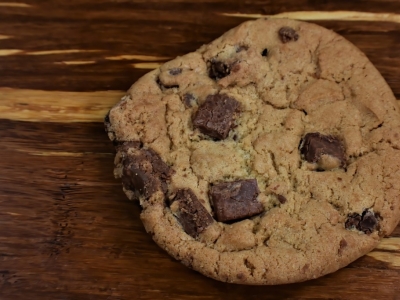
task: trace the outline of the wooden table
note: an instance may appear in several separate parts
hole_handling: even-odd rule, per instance
[[[375,250],[338,272],[313,281],[283,286],[267,287],[241,286],[217,282],[188,269],[172,259],[151,240],[144,230],[139,219],[140,208],[127,200],[118,181],[113,178],[113,148],[104,132],[102,119],[107,111],[139,77],[168,59],[192,51],[245,20],[264,15],[275,15],[313,21],[340,33],[364,51],[384,76],[400,100],[400,0],[333,1],[293,0],[238,1],[216,0],[150,0],[59,0],[12,2],[0,2],[0,299],[268,299],[288,298],[297,299],[400,299],[400,226]]]

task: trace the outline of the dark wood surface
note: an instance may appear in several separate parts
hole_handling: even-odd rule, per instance
[[[271,15],[290,12],[288,16],[316,22],[343,35],[366,53],[388,82],[396,96],[400,100],[400,0],[335,1],[293,0],[276,1],[176,0],[165,1],[91,0],[28,0],[23,2],[0,1],[0,299],[208,299],[400,299],[400,226],[372,252],[336,273],[308,282],[282,286],[264,287],[241,286],[217,282],[188,269],[172,259],[151,240],[144,230],[139,219],[140,209],[137,204],[128,201],[122,191],[120,182],[113,178],[113,148],[104,131],[101,121],[106,112],[135,80],[162,62],[191,51],[217,37],[230,28],[258,14]]]

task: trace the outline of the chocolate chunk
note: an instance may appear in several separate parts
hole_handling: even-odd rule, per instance
[[[345,223],[345,228],[348,229],[356,228],[358,230],[363,232],[367,234],[371,233],[378,228],[378,219],[377,215],[372,212],[368,210],[364,210],[362,214],[355,213],[349,214],[347,219]]]
[[[212,60],[209,63],[209,77],[215,80],[218,80],[229,75],[230,73],[230,66],[220,61]]]
[[[278,32],[281,40],[284,44],[285,43],[292,41],[297,41],[299,37],[299,36],[295,30],[293,28],[285,26],[285,27],[280,28],[279,32]]]
[[[178,190],[175,197],[173,201],[179,201],[179,212],[177,217],[183,228],[186,233],[195,238],[209,226],[214,221],[212,217],[198,199],[191,189],[187,189],[183,190]]]
[[[266,56],[268,55],[268,49],[266,48],[262,51],[261,55],[265,57]]]
[[[331,169],[335,167],[344,167],[346,164],[345,150],[342,142],[336,137],[329,135],[323,135],[319,133],[307,133],[303,139],[300,146],[300,150],[301,154],[306,161],[313,163],[317,163],[320,169],[324,170]],[[328,156],[335,159],[329,161],[326,156]]]
[[[197,103],[196,99],[193,95],[193,94],[188,93],[183,96],[183,101],[186,108],[190,108],[194,106],[193,105]]]
[[[348,244],[346,240],[345,239],[341,239],[340,243],[339,244],[338,255],[340,255],[341,256],[345,247],[347,247]]]
[[[357,213],[351,213],[353,214],[349,214],[347,219],[345,223],[345,228],[348,229],[359,227],[358,226],[361,220],[361,215],[360,215]]]
[[[281,204],[283,204],[287,202],[287,199],[283,196],[278,194],[277,196],[278,200]]]
[[[213,138],[220,139],[225,139],[228,135],[231,128],[233,127],[235,115],[239,110],[239,102],[232,98],[224,94],[219,94],[215,95],[209,95],[203,104],[199,106],[198,110],[193,119],[193,126],[198,129],[203,133]]]
[[[369,211],[364,211],[362,218],[359,224],[359,230],[364,232],[368,234],[371,233],[377,228],[378,222],[377,218],[373,212]]]
[[[137,197],[145,193],[145,188],[146,184],[150,181],[144,172],[131,166],[132,167],[124,168],[123,171],[123,183],[125,187],[136,192]],[[154,186],[150,185],[147,184],[146,192],[151,193],[153,193]]]
[[[153,150],[140,148],[140,142],[127,142],[117,147],[117,151],[123,152],[123,170],[122,181],[125,189],[133,191],[136,199],[138,199],[142,196],[147,200],[157,191],[161,191],[165,194],[167,191],[167,181],[173,172],[166,163],[164,163],[157,153]],[[132,151],[128,152],[129,149],[135,149]]]
[[[169,70],[169,74],[172,75],[178,75],[182,73],[182,69],[180,68],[173,68]]]
[[[247,180],[239,180],[231,182],[226,182],[213,185],[210,189],[210,195],[213,205],[215,215],[217,220],[221,222],[231,221],[251,217],[264,211],[263,205],[257,200],[257,198],[259,191],[256,179],[249,179]]]

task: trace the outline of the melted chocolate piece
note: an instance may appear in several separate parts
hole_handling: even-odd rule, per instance
[[[368,210],[364,210],[362,214],[355,213],[349,214],[347,219],[345,223],[345,228],[348,229],[356,228],[358,230],[363,232],[367,234],[371,233],[378,228],[378,219],[377,215],[372,212]]]
[[[235,113],[239,111],[239,102],[232,98],[224,94],[219,94],[215,95],[209,95],[203,104],[199,107],[197,112],[193,119],[193,126],[198,129],[203,133],[213,138],[221,140],[226,138],[234,124]]]
[[[172,75],[178,75],[182,73],[182,69],[180,68],[173,68],[169,70],[169,74]]]
[[[256,179],[249,179],[247,180],[239,180],[231,182],[225,182],[213,185],[210,189],[210,197],[212,201],[215,215],[217,220],[222,222],[238,220],[256,215],[264,211],[263,205],[257,200],[257,198],[259,191]]]
[[[231,70],[230,71],[230,66],[220,61],[211,60],[209,63],[209,77],[215,80],[218,80],[229,75]]]
[[[193,94],[188,93],[183,96],[183,101],[186,108],[190,108],[194,106],[192,105],[196,103],[196,99],[193,95]]]
[[[187,189],[183,190],[178,190],[175,197],[173,201],[179,201],[179,213],[177,217],[183,228],[186,233],[191,236],[195,238],[202,232],[211,224],[215,221],[198,199],[191,189]]]
[[[277,197],[278,201],[282,204],[286,203],[287,201],[287,200],[283,195],[279,195],[278,193]]]
[[[167,191],[167,184],[166,182],[172,174],[172,171],[169,167],[159,156],[154,150],[140,148],[140,142],[127,142],[117,147],[117,151],[124,152],[123,169],[122,181],[125,189],[133,191],[137,200],[141,195],[147,200],[157,191],[161,190],[165,194]],[[131,148],[137,149],[128,155],[127,151]]]
[[[344,167],[346,164],[345,150],[342,142],[336,137],[328,135],[323,135],[319,133],[307,133],[303,139],[301,145],[300,150],[301,154],[305,160],[312,163],[316,163],[320,164],[321,156],[324,155],[328,155],[338,159],[340,163],[339,167]]]
[[[285,27],[280,28],[279,32],[278,33],[282,42],[285,43],[292,41],[297,41],[299,37],[299,36],[295,30],[293,28],[285,26]]]
[[[339,244],[338,255],[340,255],[341,256],[344,250],[344,248],[346,248],[348,244],[346,240],[345,239],[341,239],[340,243]]]

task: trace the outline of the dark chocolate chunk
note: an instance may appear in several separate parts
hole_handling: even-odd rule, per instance
[[[345,228],[348,229],[359,227],[358,226],[361,220],[361,215],[357,213],[351,213],[353,214],[349,214],[347,219],[345,223]]]
[[[227,76],[230,74],[230,66],[220,61],[212,60],[209,63],[209,77],[215,80],[217,80]]]
[[[215,95],[209,95],[203,104],[199,106],[198,110],[193,119],[193,126],[198,129],[203,133],[213,138],[220,139],[225,139],[228,135],[231,128],[233,127],[235,115],[239,110],[239,102],[232,98],[224,94],[219,94]]]
[[[306,161],[313,163],[321,164],[321,155],[328,155],[335,158],[339,160],[339,166],[343,168],[346,164],[346,158],[345,149],[342,142],[336,137],[329,135],[323,135],[319,133],[307,133],[303,139],[300,146],[300,150],[301,154]]]
[[[364,210],[362,214],[355,213],[349,214],[345,223],[345,228],[348,229],[356,228],[358,230],[363,232],[367,234],[371,233],[378,228],[378,219],[377,215],[372,212],[368,210]]]
[[[182,69],[180,68],[173,68],[169,70],[169,74],[172,75],[178,75],[182,73]]]
[[[279,195],[277,195],[278,201],[282,204],[283,204],[287,202],[287,199],[282,195],[277,194]]]
[[[159,156],[154,150],[140,148],[140,142],[127,142],[117,147],[117,151],[123,152],[123,170],[122,181],[125,189],[133,191],[136,199],[142,196],[147,200],[157,191],[161,190],[165,194],[167,191],[167,181],[173,172],[169,167]],[[128,150],[134,148],[134,150],[128,154]]]
[[[265,57],[266,56],[268,55],[268,49],[266,48],[262,51],[261,55]]]
[[[368,234],[371,233],[377,228],[378,224],[378,220],[374,213],[370,211],[364,211],[363,215],[362,213],[362,218],[359,224],[359,230],[364,232]]]
[[[177,217],[183,228],[186,233],[195,238],[209,226],[214,221],[212,217],[198,199],[191,189],[187,189],[183,190],[178,190],[175,197],[173,201],[179,201],[179,212]]]
[[[339,244],[338,255],[342,255],[342,254],[344,250],[344,248],[346,248],[348,244],[346,240],[345,239],[341,239],[341,240]]]
[[[259,191],[256,179],[248,179],[246,180],[239,180],[231,182],[224,182],[213,185],[210,189],[210,197],[212,201],[215,215],[217,220],[223,222],[244,219],[256,215],[264,211],[263,205],[257,200],[257,198]]]
[[[194,98],[193,94],[188,93],[183,96],[183,101],[186,108],[190,108],[194,106],[193,105],[197,102],[195,96]]]
[[[123,169],[123,183],[125,187],[135,192],[136,196],[138,197],[141,195],[145,194],[145,189],[146,183],[150,183],[148,177],[145,172],[143,172],[139,169],[137,169],[132,166],[133,167],[128,167]],[[149,193],[153,193],[154,186],[150,185],[147,184],[146,192]]]
[[[278,32],[281,40],[284,44],[285,43],[292,41],[297,41],[299,37],[299,36],[295,30],[293,28],[285,26],[285,27],[280,28],[279,32]]]

